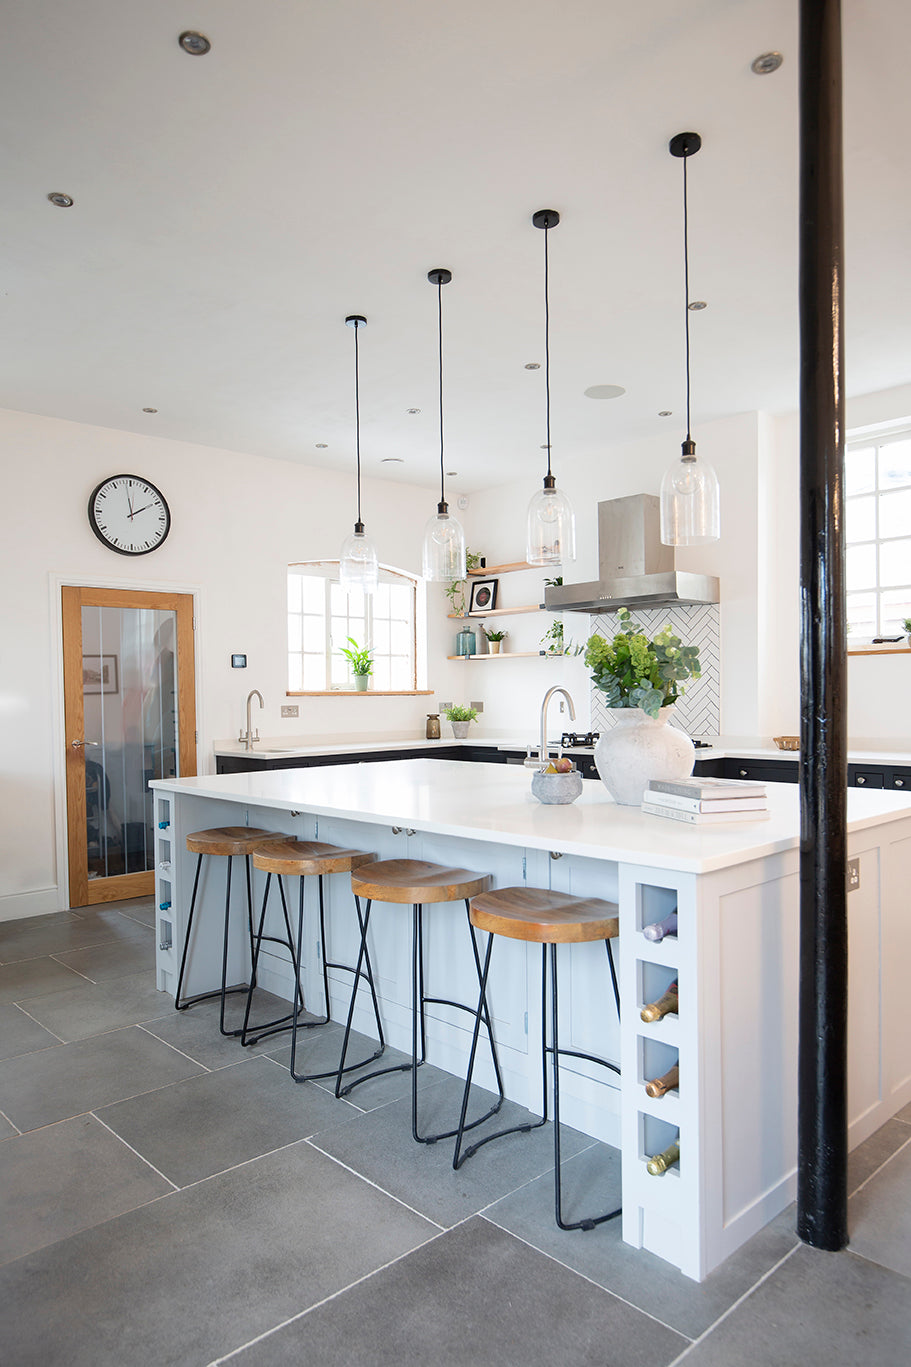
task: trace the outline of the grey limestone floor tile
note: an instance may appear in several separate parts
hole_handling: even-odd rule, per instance
[[[900,1273],[911,1281],[911,1133],[904,1148],[893,1155],[849,1201],[849,1246],[852,1251]]]
[[[381,1058],[345,1072],[344,1086],[363,1078],[345,1098],[362,1111],[372,1110],[411,1094],[411,1070],[385,1073],[381,1077],[369,1078],[371,1071],[410,1063],[410,1054],[387,1046]],[[320,1073],[338,1067],[343,1037],[343,1027],[335,1023],[299,1035],[296,1062],[297,1073]],[[351,1032],[347,1057],[347,1065],[360,1060],[370,1060],[379,1042],[357,1032]],[[452,1076],[432,1065],[426,1064],[420,1067],[420,1086],[422,1090]],[[274,1057],[286,1069],[290,1063],[290,1043],[275,1052]],[[317,1085],[334,1093],[335,1082],[333,1077],[319,1080]]]
[[[143,971],[154,974],[156,959],[156,951],[152,935],[141,928],[141,935],[134,939],[121,940],[81,949],[73,950],[53,956],[57,961],[78,972],[92,982],[97,983]]]
[[[0,1224],[0,1262],[6,1262],[133,1209],[174,1189],[92,1116],[81,1116],[19,1136],[0,1146],[0,1190],[4,1191],[4,1217]]]
[[[2,1004],[0,1008],[0,1059],[30,1052],[60,1043],[59,1038],[32,1019],[27,1010],[13,1004]]]
[[[498,1201],[484,1212],[484,1216],[692,1339],[704,1331],[797,1243],[793,1210],[783,1213],[728,1259],[699,1285],[662,1259],[622,1242],[621,1216],[590,1231],[563,1231],[556,1226],[553,1209],[553,1174],[549,1174]],[[563,1218],[574,1219],[612,1209],[620,1202],[620,1159],[618,1150],[597,1143],[563,1163]],[[468,1164],[484,1159],[482,1149]]]
[[[364,1114],[356,1120],[341,1123],[317,1134],[312,1142],[443,1226],[450,1226],[485,1208],[507,1191],[512,1191],[553,1167],[553,1139],[550,1125],[525,1134],[513,1134],[488,1145],[456,1172],[452,1169],[453,1138],[429,1145],[414,1142],[411,1132],[411,1096]],[[421,1133],[431,1133],[456,1127],[464,1084],[446,1074],[443,1081],[420,1090],[419,1125]],[[471,1135],[475,1139],[488,1132],[538,1119],[520,1106],[506,1101],[500,1113]],[[563,1127],[562,1136],[565,1153],[571,1154],[593,1143],[589,1137]],[[491,1093],[473,1087],[469,1118],[482,1114],[495,1098]]]
[[[257,1043],[243,1047],[237,1037],[223,1036],[219,1030],[220,1001],[216,999],[205,1001],[179,1012],[174,1009],[172,997],[159,993],[160,1011],[153,1017],[142,1022],[143,1028],[181,1050],[208,1068],[215,1069],[237,1063],[247,1058],[265,1054],[274,1055],[287,1050],[282,1042],[287,1038],[285,1032],[263,1038]],[[282,1015],[290,1004],[270,993],[256,988],[252,1010],[257,1013],[256,1019]],[[239,993],[227,998],[226,1025],[229,1029],[239,1028],[243,1022],[245,995]],[[305,1032],[308,1037],[322,1032],[318,1029]]]
[[[911,1316],[908,1311],[911,1283],[906,1278],[847,1252],[827,1254],[800,1244],[792,1255],[684,1358],[685,1367],[730,1367],[734,1364],[758,1367],[890,1367],[911,1361]]]
[[[313,1134],[337,1121],[340,1113],[357,1114],[347,1104],[318,1089],[296,1085],[271,1059],[252,1057],[232,1067],[209,1072],[99,1110],[99,1117],[176,1185],[184,1186]]]
[[[88,915],[70,912],[61,913],[2,924],[12,928],[0,936],[0,963],[18,962],[43,955],[61,953],[95,944],[145,936],[148,928],[136,921],[106,910],[97,914],[86,908]]]
[[[4,1115],[0,1112],[0,1141],[6,1140],[18,1134],[19,1132]]]
[[[93,912],[113,912],[129,920],[152,927],[155,925],[155,904],[154,897],[144,897],[132,899],[125,899],[94,908],[77,908],[77,914],[85,918]]]
[[[197,1065],[143,1031],[134,1027],[0,1061],[0,1108],[20,1130],[31,1130],[180,1080],[200,1071]]]
[[[903,1123],[911,1125],[911,1101],[907,1105],[898,1112],[895,1118]]]
[[[9,1003],[17,1001],[27,1001],[40,996],[68,989],[78,991],[91,986],[79,974],[45,955],[41,957],[18,961],[0,966],[0,1003]]]
[[[154,973],[144,971],[112,979],[101,984],[94,984],[83,980],[78,988],[48,990],[45,995],[30,997],[25,1004],[31,1015],[40,1023],[66,1041],[74,1041],[141,1022],[157,1014],[168,997],[156,989]]]
[[[0,1268],[0,1306],[6,1307],[0,1337],[8,1363],[27,1367],[201,1367],[432,1238],[436,1228],[302,1142],[157,1201]]]
[[[848,1193],[851,1194],[875,1172],[905,1143],[911,1138],[911,1131],[908,1126],[895,1119],[890,1119],[865,1141],[856,1147],[848,1156]]]
[[[300,1367],[303,1363],[329,1367],[466,1367],[534,1367],[538,1364],[556,1364],[560,1367],[665,1367],[688,1345],[686,1340],[482,1219],[471,1219],[232,1357],[236,1367]]]

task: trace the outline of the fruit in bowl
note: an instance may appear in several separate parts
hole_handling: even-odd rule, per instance
[[[561,757],[550,762],[541,772],[548,774],[563,774],[575,772],[575,765],[572,760],[565,757]]]
[[[533,773],[531,788],[533,796],[541,803],[561,805],[568,804],[576,800],[583,790],[583,780],[570,761],[564,761],[570,768],[559,771],[552,762],[546,768],[537,770]]]

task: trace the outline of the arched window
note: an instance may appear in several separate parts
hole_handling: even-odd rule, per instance
[[[359,648],[372,647],[372,692],[405,692],[418,690],[417,614],[419,581],[399,570],[380,568],[378,589],[371,596],[342,588],[338,579],[338,561],[315,561],[289,565],[288,579],[288,692],[354,692],[354,682],[348,661],[340,651],[353,638]]]
[[[847,618],[852,630],[851,645],[883,635],[905,635],[904,621],[911,617],[911,430],[907,428],[872,437],[849,440],[845,460],[845,489]]]

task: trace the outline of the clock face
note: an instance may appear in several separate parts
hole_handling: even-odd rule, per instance
[[[89,522],[96,536],[110,549],[123,555],[142,555],[158,549],[170,531],[170,512],[165,498],[157,488],[146,480],[134,475],[122,474],[105,479],[91,494],[88,505]]]

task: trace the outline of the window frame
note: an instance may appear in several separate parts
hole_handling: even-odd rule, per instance
[[[900,423],[865,430],[861,429],[848,434],[845,447],[846,468],[851,451],[873,450],[873,488],[856,494],[844,495],[846,528],[849,505],[856,499],[873,497],[874,536],[852,542],[846,541],[846,553],[856,547],[869,546],[874,549],[874,583],[862,588],[845,585],[846,601],[853,594],[866,593],[872,595],[875,618],[874,635],[854,636],[847,631],[848,654],[907,652],[907,641],[878,644],[873,642],[887,631],[894,636],[898,630],[883,626],[883,598],[886,593],[907,592],[911,600],[911,557],[909,557],[909,576],[907,584],[891,584],[883,586],[880,580],[880,546],[907,540],[908,536],[884,536],[880,534],[881,500],[885,492],[880,483],[880,451],[894,443],[911,441],[911,421],[905,420]],[[896,490],[911,489],[911,483]]]

